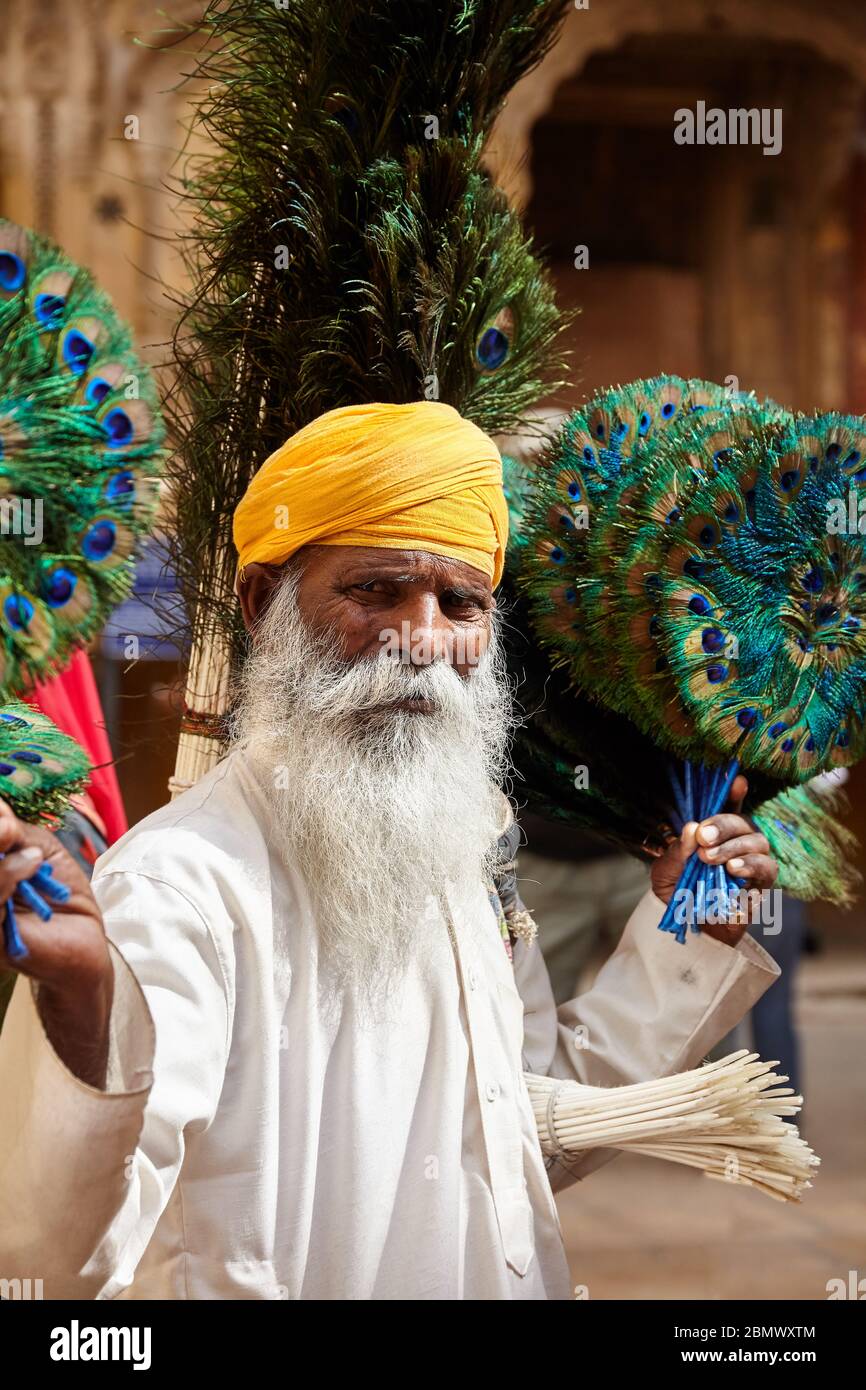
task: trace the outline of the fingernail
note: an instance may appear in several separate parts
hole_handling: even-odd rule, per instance
[[[706,851],[707,857],[711,859],[716,857],[718,853],[718,848],[708,848]]]
[[[719,837],[719,831],[716,826],[709,825],[701,827],[699,833],[701,838],[705,844],[715,842]]]
[[[21,849],[20,854],[21,858],[27,861],[35,862],[43,859],[44,855],[42,850],[35,846],[27,846]]]
[[[736,872],[742,869],[745,861],[741,858],[734,858],[729,861],[727,866],[729,870]]]

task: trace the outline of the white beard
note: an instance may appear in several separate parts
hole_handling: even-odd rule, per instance
[[[507,743],[514,721],[499,639],[495,627],[488,651],[465,681],[443,660],[419,669],[386,653],[349,663],[336,644],[312,633],[297,612],[297,572],[290,570],[270,601],[247,662],[234,719],[234,742],[243,747],[272,808],[276,833],[288,859],[300,869],[313,903],[321,962],[338,985],[379,996],[425,946],[431,923],[431,899],[445,892],[453,903],[474,892],[491,876],[502,813],[500,786],[507,770]],[[425,697],[435,705],[432,714],[382,707],[411,695]]]

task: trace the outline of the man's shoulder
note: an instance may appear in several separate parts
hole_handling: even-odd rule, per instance
[[[236,752],[227,757],[189,789],[136,824],[95,862],[94,882],[109,874],[128,873],[156,877],[183,876],[182,870],[195,866],[196,871],[238,870],[239,864],[252,861],[261,853],[267,855],[265,828],[260,824],[261,809],[239,756]]]

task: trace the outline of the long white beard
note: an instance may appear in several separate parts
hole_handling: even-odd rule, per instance
[[[499,639],[495,629],[488,651],[465,681],[443,660],[419,669],[383,652],[372,659],[347,661],[336,644],[310,632],[296,608],[297,575],[290,570],[269,604],[247,663],[234,719],[234,742],[244,749],[273,809],[275,829],[286,854],[300,869],[313,902],[321,961],[337,984],[377,995],[424,948],[431,921],[430,901],[444,891],[452,902],[478,890],[493,868],[502,809],[499,787],[507,770],[507,745],[514,719]],[[426,697],[435,709],[425,714],[381,707],[410,695]]]

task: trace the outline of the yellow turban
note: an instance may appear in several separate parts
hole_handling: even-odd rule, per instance
[[[500,455],[491,439],[449,405],[426,401],[400,405],[376,403],[332,409],[301,429],[267,459],[255,475],[234,514],[234,537],[241,573],[248,562],[281,563],[307,544],[348,545],[428,551],[461,560],[487,573],[495,587],[501,577],[508,531]]]

